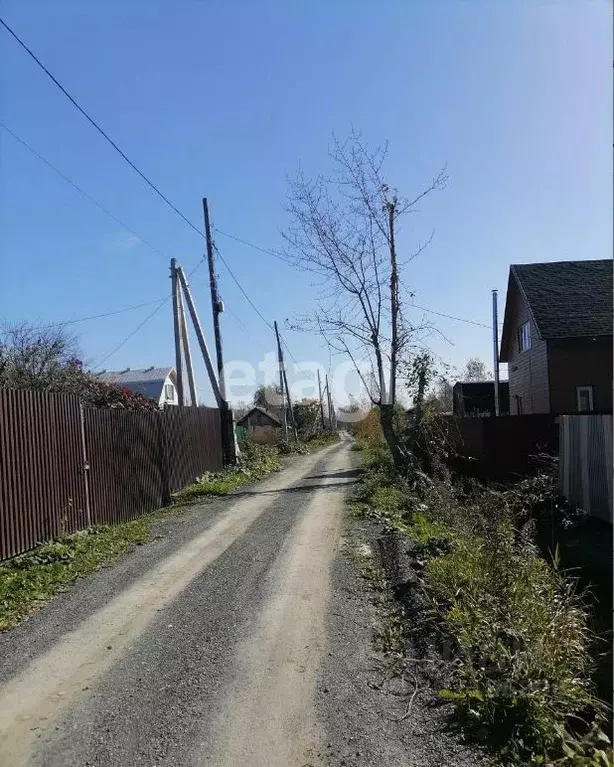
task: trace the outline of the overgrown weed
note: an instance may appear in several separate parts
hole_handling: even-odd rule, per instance
[[[440,693],[455,706],[456,716],[467,732],[490,747],[502,764],[519,765],[612,766],[608,739],[602,731],[604,707],[595,697],[591,677],[589,617],[585,598],[578,590],[574,579],[540,556],[535,545],[531,510],[547,506],[554,485],[546,479],[520,483],[511,490],[487,489],[469,481],[457,486],[446,478],[419,483],[419,490],[408,490],[408,484],[396,477],[386,450],[379,440],[363,443],[364,469],[353,512],[381,522],[385,531],[411,539],[412,565],[420,575],[415,587],[421,589],[429,606],[429,625],[443,647],[454,647],[449,687]],[[382,638],[392,649],[399,634],[384,626]],[[411,635],[412,627],[406,624],[403,630]]]

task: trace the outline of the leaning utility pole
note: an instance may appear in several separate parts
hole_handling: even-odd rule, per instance
[[[221,395],[218,382],[204,334],[192,296],[184,274],[182,268],[178,267],[176,271],[177,276],[187,302],[189,311],[197,338],[209,377],[213,391],[218,406],[221,410]]]
[[[177,271],[176,259],[172,257],[170,266],[172,285],[172,295],[173,315],[175,350],[175,363],[177,379],[178,405],[184,407],[183,373],[182,348],[182,334],[179,315],[179,287]]]
[[[278,322],[274,321],[274,328],[276,337],[278,353],[278,360],[279,372],[280,386],[282,401],[282,420],[284,439],[287,439],[288,433],[287,422],[286,401],[284,391],[285,391],[283,358],[277,323]]]
[[[295,440],[298,440],[298,435],[297,430],[288,383],[283,352],[283,347],[281,342],[281,338],[279,335],[276,322],[275,321],[275,326],[278,345],[278,351],[283,378],[284,388],[288,411],[288,416],[293,432]]]
[[[189,340],[186,321],[181,294],[181,290],[178,290],[177,297],[177,301],[179,313],[181,336],[188,380],[191,402],[192,407],[196,407],[198,403],[197,399],[194,374]]]
[[[324,412],[322,392],[320,375],[319,368],[317,372],[318,388],[319,392],[320,410],[322,426],[323,431],[325,429]]]
[[[207,198],[202,198],[203,207],[207,255],[209,269],[213,324],[216,352],[219,388],[221,397],[220,408],[223,450],[225,463],[234,463],[236,457],[234,447],[234,432],[231,412],[228,404],[226,392],[222,343],[219,315],[223,310],[223,304],[219,297],[215,270],[214,253],[209,214],[208,202]]]

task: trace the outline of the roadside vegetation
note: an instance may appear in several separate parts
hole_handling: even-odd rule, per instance
[[[67,535],[62,535],[52,542],[42,545],[31,551],[0,564],[0,631],[7,630],[18,624],[30,613],[72,581],[83,578],[101,566],[112,566],[120,556],[132,550],[134,546],[146,543],[149,539],[150,519],[146,515],[138,520],[113,526],[97,526],[85,531]]]
[[[548,493],[554,495],[554,486],[543,474],[507,488],[491,489],[448,473],[434,421],[426,415],[419,438],[408,439],[406,471],[401,475],[395,468],[381,430],[375,409],[355,430],[365,467],[353,506],[356,513],[381,523],[385,539],[402,542],[395,549],[405,561],[394,565],[407,573],[409,588],[402,589],[402,610],[383,636],[402,673],[404,666],[402,645],[434,649],[437,657],[432,683],[438,686],[442,701],[452,703],[455,723],[491,753],[499,763],[509,765],[558,765],[568,767],[612,765],[611,746],[606,734],[608,714],[604,703],[597,699],[592,680],[593,661],[589,598],[578,589],[577,580],[561,570],[556,556],[549,562],[541,556],[535,542],[535,516]]]
[[[176,495],[171,505],[142,516],[137,520],[116,525],[102,525],[72,534],[62,533],[57,539],[0,564],[0,632],[12,628],[71,582],[85,577],[100,567],[113,566],[121,555],[132,551],[134,546],[148,543],[152,521],[164,516],[183,513],[195,502],[207,497],[226,495],[233,489],[255,482],[282,468],[282,456],[292,453],[307,454],[335,443],[339,438],[336,433],[315,436],[303,443],[281,443],[277,446],[260,445],[247,441],[242,446],[242,458],[237,466],[218,472],[205,474],[195,483]]]
[[[197,481],[175,496],[175,503],[184,504],[208,496],[224,496],[233,490],[261,479],[270,473],[282,469],[282,457],[293,454],[305,455],[327,447],[339,441],[339,434],[318,434],[304,441],[281,440],[277,445],[260,444],[247,440],[240,444],[241,456],[236,466],[229,467],[217,472],[206,472]]]

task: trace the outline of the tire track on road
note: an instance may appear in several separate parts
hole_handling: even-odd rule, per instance
[[[318,764],[322,743],[315,707],[316,682],[326,645],[325,619],[329,592],[331,565],[338,545],[345,490],[334,479],[328,490],[324,479],[319,489],[314,489],[302,518],[281,551],[278,564],[269,577],[268,596],[254,629],[240,645],[237,654],[235,679],[227,693],[217,725],[213,753],[193,755],[192,765],[202,765],[204,759],[218,767],[299,767]],[[348,450],[344,447],[326,467],[333,474],[349,467]]]
[[[229,503],[229,508],[210,528],[157,565],[103,608],[63,637],[44,654],[34,659],[26,668],[0,688],[0,763],[14,767],[31,764],[32,753],[37,741],[52,729],[59,715],[70,703],[73,707],[100,675],[110,668],[146,629],[159,612],[175,600],[188,585],[235,542],[272,505],[276,492],[301,482],[326,454],[333,454],[340,449],[336,445],[267,480],[259,486],[266,494],[247,495]]]

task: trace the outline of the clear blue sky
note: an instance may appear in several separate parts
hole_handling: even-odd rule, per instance
[[[593,0],[574,2],[400,2],[161,2],[3,0],[2,15],[68,89],[191,220],[200,225],[202,195],[209,197],[216,226],[265,247],[279,247],[287,175],[300,165],[308,172],[326,171],[330,132],[342,135],[355,125],[371,143],[390,140],[389,181],[410,196],[447,160],[450,179],[447,189],[431,198],[404,231],[401,246],[407,250],[434,227],[436,236],[429,250],[412,264],[406,278],[420,306],[489,324],[491,288],[500,288],[502,312],[509,263],[612,256],[612,55],[610,3]],[[163,296],[169,289],[168,264],[77,193],[1,130],[2,156],[0,198],[1,253],[0,312],[4,319],[50,322],[110,311]],[[143,184],[6,33],[0,30],[2,86],[0,114],[7,125],[148,241],[190,268],[201,258],[204,243]],[[280,321],[309,306],[315,294],[304,278],[271,257],[217,235],[217,245],[266,317]],[[274,345],[270,334],[220,265],[220,286],[224,301],[250,332],[250,336],[231,314],[223,314],[226,357],[256,362]],[[109,369],[174,364],[171,315],[168,305],[103,366]],[[470,355],[491,361],[491,335],[487,329],[431,316],[450,343],[434,335],[433,350],[459,368]],[[74,326],[88,361],[100,360],[154,308],[147,308]],[[328,367],[328,355],[318,338],[285,334],[296,359],[318,359]],[[194,289],[207,326],[211,325],[204,268],[194,276]],[[200,367],[200,387],[209,390]]]

